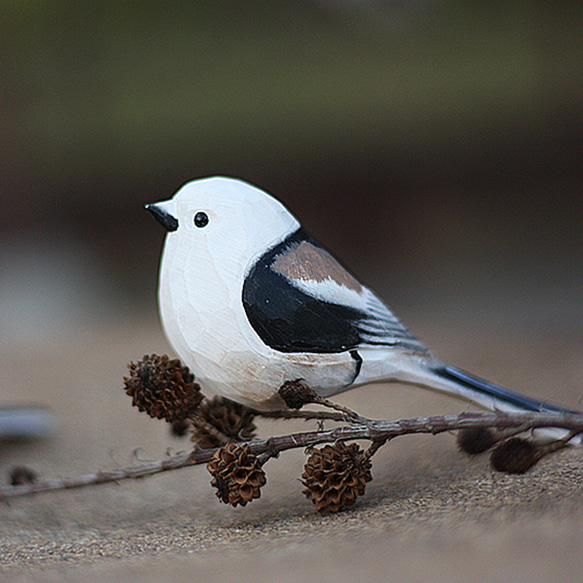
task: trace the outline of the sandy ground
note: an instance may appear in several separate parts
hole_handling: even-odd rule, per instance
[[[298,480],[305,457],[301,450],[288,453],[266,465],[268,481],[261,498],[245,508],[234,509],[218,503],[203,467],[185,469],[142,480],[18,499],[0,507],[0,576],[3,581],[153,582],[174,580],[260,582],[425,581],[580,581],[583,568],[580,537],[583,533],[583,458],[580,451],[569,451],[542,463],[525,476],[511,477],[492,473],[485,458],[469,460],[457,451],[452,435],[403,437],[382,449],[374,460],[373,480],[355,508],[337,515],[320,517],[302,494]],[[59,418],[59,431],[54,439],[41,444],[2,445],[0,461],[4,478],[10,465],[24,462],[45,477],[68,476],[150,460],[187,448],[187,443],[169,437],[166,426],[134,410],[121,388],[126,363],[148,353],[168,350],[155,322],[146,327],[119,324],[96,325],[36,345],[0,344],[1,401],[34,400],[50,404]],[[444,327],[448,314],[420,316],[413,329],[444,358],[478,374],[538,396],[549,397],[575,408],[581,396],[583,336],[577,322],[565,322],[565,328],[494,323],[465,325],[458,319]],[[414,388],[375,386],[345,394],[337,400],[372,417],[392,418],[461,412],[467,405]],[[301,423],[261,422],[261,436],[314,426]]]

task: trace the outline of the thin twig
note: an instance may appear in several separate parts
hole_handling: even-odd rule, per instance
[[[386,444],[388,438],[382,439],[373,440],[370,445],[364,453],[363,458],[364,462],[370,460],[374,455],[382,446]]]
[[[268,452],[272,457],[286,450],[305,447],[342,440],[368,439],[379,444],[398,436],[410,434],[436,434],[464,429],[481,428],[491,428],[506,429],[519,428],[523,431],[545,428],[554,428],[567,431],[568,435],[561,440],[563,444],[583,431],[583,414],[561,413],[515,413],[511,414],[495,413],[472,413],[466,412],[459,415],[424,417],[391,421],[372,421],[365,425],[348,425],[326,430],[311,431],[255,440],[248,442],[252,452],[258,456]],[[73,478],[47,480],[25,485],[0,487],[0,500],[44,492],[77,488],[143,477],[181,468],[206,463],[210,460],[216,449],[202,449],[196,446],[191,453],[178,455],[161,460],[109,471],[102,471]]]
[[[346,419],[346,414],[341,413],[326,411],[289,410],[282,410],[280,411],[253,411],[257,415],[265,418],[280,419],[293,419],[316,420],[330,420],[340,422],[344,422]]]
[[[329,400],[318,394],[300,378],[292,381],[287,381],[279,388],[278,393],[285,403],[288,408],[292,410],[300,410],[304,405],[312,403],[319,404],[342,413],[342,419],[344,422],[351,423],[369,425],[370,421],[349,408]]]
[[[338,403],[336,403],[318,395],[315,395],[313,402],[333,409],[342,413],[345,421],[349,423],[363,424],[368,426],[373,422],[357,413],[349,408]]]

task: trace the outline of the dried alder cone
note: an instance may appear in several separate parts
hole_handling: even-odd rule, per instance
[[[222,397],[215,397],[202,403],[197,411],[198,415],[227,437],[236,441],[249,440],[255,437],[256,426],[253,422],[255,414],[251,409]],[[217,448],[220,444],[216,438],[208,433],[204,428],[195,426],[191,437],[192,441],[202,448]]]
[[[465,429],[458,431],[456,441],[461,451],[471,456],[483,453],[493,447],[497,441],[497,437],[492,429],[485,428],[474,428],[470,429]]]
[[[130,376],[124,378],[125,390],[128,395],[132,397],[132,404],[152,417],[165,420],[171,423],[183,421],[198,407],[203,398],[198,384],[194,382],[194,376],[187,367],[183,366],[178,359],[169,359],[168,355],[159,356],[154,354],[144,356],[142,360],[136,363],[132,362],[128,365]]]
[[[15,466],[10,470],[9,475],[11,485],[15,486],[27,484],[32,484],[37,481],[37,477],[36,472],[29,468],[25,466]]]
[[[348,444],[341,442],[331,445],[327,445],[320,449],[312,448],[302,475],[302,482],[305,487],[303,492],[315,505],[319,513],[338,512],[354,504],[357,497],[364,494],[366,482],[372,481],[371,468],[371,463],[356,443]]]
[[[216,495],[223,503],[230,504],[234,507],[238,505],[244,506],[252,500],[261,497],[261,488],[266,482],[265,474],[257,457],[251,453],[249,445],[230,443],[216,451],[212,459],[206,467],[212,476],[211,485],[217,489]]]
[[[317,401],[317,395],[313,390],[304,383],[302,379],[298,379],[291,381],[286,381],[280,388],[278,392],[280,396],[284,401],[287,406],[291,409],[299,410],[306,404],[312,403]]]
[[[535,465],[546,454],[545,447],[524,439],[518,437],[514,437],[499,444],[492,452],[490,459],[490,463],[493,469],[497,471],[513,474],[524,474]]]

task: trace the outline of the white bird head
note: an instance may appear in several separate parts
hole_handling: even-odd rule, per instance
[[[241,180],[223,177],[211,177],[188,182],[169,200],[152,204],[146,206],[169,233],[166,245],[171,245],[182,253],[201,258],[209,255],[216,262],[236,262],[245,269],[252,260],[288,234],[298,229],[300,225],[284,206],[265,192]]]

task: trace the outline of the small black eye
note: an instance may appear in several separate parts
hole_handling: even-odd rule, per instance
[[[197,212],[194,218],[194,223],[196,227],[201,228],[203,228],[209,223],[209,219],[208,215],[204,212],[200,211],[198,212]]]

